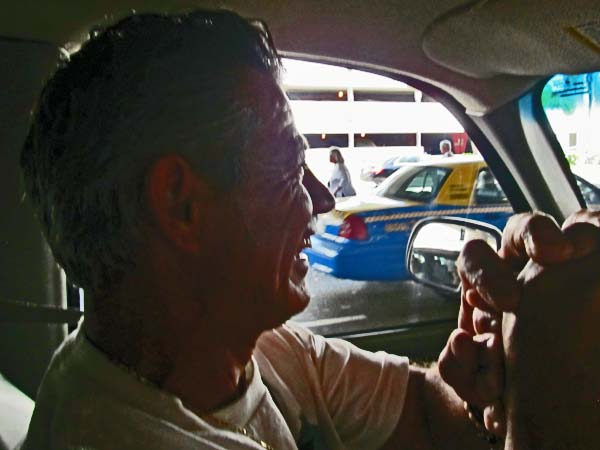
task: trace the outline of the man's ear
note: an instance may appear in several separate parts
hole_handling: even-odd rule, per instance
[[[166,238],[180,249],[186,252],[195,253],[201,249],[202,222],[205,218],[209,188],[207,184],[197,176],[187,161],[178,155],[169,154],[161,157],[155,161],[149,169],[146,187],[146,194],[149,210],[159,229]]]

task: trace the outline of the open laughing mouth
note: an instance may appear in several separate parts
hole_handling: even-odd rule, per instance
[[[309,264],[308,257],[302,252],[306,248],[310,248],[311,244],[310,237],[313,233],[312,231],[308,231],[304,236],[299,246],[295,255],[292,263],[291,274],[290,278],[295,282],[299,282],[304,279],[309,269]]]

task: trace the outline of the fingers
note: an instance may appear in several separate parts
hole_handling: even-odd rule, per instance
[[[600,249],[600,229],[596,224],[600,218],[600,213],[582,210],[569,217],[564,223],[562,232],[564,236],[570,243],[572,250],[570,260],[580,259],[593,253]],[[531,260],[528,261],[518,277],[520,282],[526,283],[536,278],[547,268],[552,267],[551,263],[545,266],[537,261]]]
[[[473,336],[473,342],[477,349],[477,357],[478,363],[475,386],[477,394],[481,401],[487,404],[494,400],[499,399],[504,391],[504,357],[501,336],[490,333]]]
[[[525,261],[530,258],[541,265],[564,262],[574,257],[584,256],[597,246],[600,239],[595,231],[600,227],[600,211],[580,210],[566,219],[561,230],[552,217],[540,212],[518,214],[510,218],[503,233],[502,246],[499,253],[511,266],[518,270],[522,269]]]
[[[484,241],[471,241],[466,244],[457,262],[458,270],[463,286],[464,303],[487,312],[499,311],[512,312],[516,310],[519,298],[519,285],[512,271],[520,271],[529,259],[542,266],[565,262],[573,258],[585,256],[600,247],[600,212],[582,210],[569,217],[561,230],[552,217],[539,212],[519,214],[512,217],[508,222],[503,233],[502,246],[497,255]],[[469,331],[466,314],[459,321],[459,326]]]
[[[466,243],[457,261],[457,267],[463,286],[464,296],[467,303],[473,307],[489,312],[506,311],[512,311],[517,307],[519,296],[519,285],[510,265],[503,261],[495,251],[488,244],[481,240],[473,240]]]
[[[542,213],[527,213],[515,215],[508,221],[503,236],[501,248],[497,256],[490,247],[482,241],[471,241],[466,244],[457,261],[457,265],[463,288],[463,304],[489,312],[499,311],[515,312],[519,298],[519,285],[512,271],[520,271],[530,259],[541,271],[541,266],[556,264],[587,255],[600,247],[600,212],[582,210],[569,217],[561,230],[552,218]],[[467,309],[459,320],[459,326],[470,332],[473,328],[468,324],[469,314],[473,313]]]
[[[588,223],[600,228],[600,211],[594,211],[583,209],[573,214],[566,219],[563,225],[563,229],[564,229],[576,223]]]
[[[501,314],[497,313],[493,313],[476,308],[473,312],[472,318],[475,334],[494,333],[501,334],[501,322],[502,318]]]
[[[466,286],[467,282],[463,281],[463,286],[461,290],[461,306],[459,310],[458,321],[458,328],[467,331],[471,335],[475,334],[474,324],[473,317],[474,308],[470,302],[466,299],[471,291],[475,291],[475,289]]]
[[[522,269],[526,261],[530,258],[540,264],[552,264],[566,261],[572,257],[574,250],[571,243],[558,226],[552,217],[540,212],[518,214],[510,218],[504,230],[501,247],[499,254],[506,262],[516,270]]]
[[[496,436],[502,437],[506,437],[506,414],[503,403],[502,401],[497,401],[489,405],[484,408],[483,415],[484,424],[487,430]]]
[[[543,266],[557,264],[587,255],[600,247],[600,213],[582,211],[568,218],[562,231],[552,218],[541,213],[516,215],[509,221],[504,232],[501,250],[497,254],[483,241],[471,241],[466,244],[457,262],[458,272],[462,282],[461,305],[459,316],[459,329],[453,332],[438,361],[441,376],[466,402],[483,409],[485,427],[495,435],[504,436],[506,432],[506,418],[502,398],[504,390],[504,349],[502,343],[502,323],[499,312],[513,312],[517,309],[520,296],[520,286],[523,280],[517,281],[515,272],[521,270],[529,260],[528,269],[524,272],[534,278],[543,270]]]
[[[453,387],[459,397],[470,403],[474,403],[474,400],[478,400],[475,396],[473,387],[475,383],[475,377],[477,369],[477,346],[473,345],[471,336],[464,330],[457,329],[453,331],[448,340],[446,346],[442,351],[438,359],[438,370],[443,380],[449,385]]]
[[[592,222],[571,220],[572,215],[565,223],[563,226],[563,232],[572,244],[574,249],[573,258],[580,258],[588,255],[600,247],[600,228]],[[592,218],[587,214],[583,215],[578,215],[579,218]]]
[[[482,309],[477,305],[484,302],[479,296],[475,289],[468,289],[463,297],[462,303],[459,313],[459,327],[472,335],[476,334],[491,333],[501,333],[501,313],[487,311]]]
[[[504,387],[504,368],[501,337],[490,333],[473,337],[463,330],[454,330],[450,337],[446,346],[440,355],[438,362],[438,367],[440,374],[446,383],[453,387],[456,392],[461,398],[469,403],[482,408],[500,400]]]

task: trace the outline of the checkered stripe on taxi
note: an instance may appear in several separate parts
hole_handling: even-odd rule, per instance
[[[366,223],[373,223],[387,221],[407,219],[428,217],[432,216],[449,215],[477,214],[492,213],[498,213],[502,212],[511,213],[513,210],[511,206],[494,206],[490,207],[471,207],[467,208],[445,209],[436,210],[414,211],[382,215],[377,215],[366,217],[364,219]]]

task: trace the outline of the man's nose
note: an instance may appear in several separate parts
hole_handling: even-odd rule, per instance
[[[310,169],[306,167],[304,174],[303,183],[311,198],[313,205],[313,214],[318,214],[327,212],[334,208],[335,204],[335,200],[326,186],[323,185],[315,176]]]

